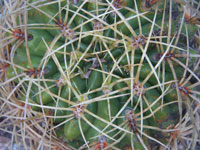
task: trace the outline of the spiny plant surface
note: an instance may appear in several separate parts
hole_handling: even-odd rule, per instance
[[[1,76],[1,116],[6,118],[0,125],[1,130],[12,133],[12,141],[20,143],[27,149],[92,149],[97,150],[110,149],[117,150],[122,149],[126,150],[133,149],[139,150],[156,149],[177,149],[181,147],[194,149],[199,140],[199,117],[198,113],[200,92],[196,89],[200,83],[199,75],[200,55],[195,51],[200,45],[198,29],[200,24],[199,1],[169,0],[87,0],[31,0],[27,1],[19,0],[4,2],[5,9],[2,13],[1,24],[1,38],[0,42],[1,54],[0,60]],[[5,127],[13,124],[13,131],[8,131]]]

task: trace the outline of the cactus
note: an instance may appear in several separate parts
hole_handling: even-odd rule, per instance
[[[1,34],[1,55],[0,59],[1,65],[1,98],[2,110],[7,118],[12,121],[19,131],[13,130],[14,138],[15,143],[20,136],[23,140],[23,145],[32,149],[42,148],[59,149],[95,149],[99,150],[108,149],[135,149],[139,150],[156,149],[178,149],[178,143],[182,142],[183,146],[194,148],[199,140],[199,124],[198,111],[200,94],[197,88],[200,82],[198,71],[200,63],[199,54],[195,51],[196,47],[190,45],[190,39],[195,38],[194,43],[199,46],[199,40],[198,29],[200,24],[199,20],[198,5],[199,1],[195,0],[189,2],[182,0],[175,1],[159,0],[62,0],[49,1],[30,0],[28,1],[19,0],[10,4],[9,9],[5,8],[5,13],[2,17]],[[184,142],[188,134],[189,145]],[[8,11],[17,8],[15,13]]]

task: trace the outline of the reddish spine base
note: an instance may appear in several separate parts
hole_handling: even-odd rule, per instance
[[[107,147],[108,143],[105,141],[103,142],[99,141],[96,146],[96,149],[98,150],[102,150]]]
[[[153,5],[159,1],[161,0],[146,0],[145,5],[147,8],[153,7],[151,6]]]
[[[14,29],[16,30],[12,31],[12,36],[18,39],[23,41],[24,39],[25,41],[25,36],[24,32],[21,31],[21,29]],[[33,39],[33,35],[29,34],[27,40],[28,38],[28,42],[29,41]]]
[[[29,76],[31,76],[35,77],[39,75],[43,75],[47,73],[49,71],[45,69],[43,71],[39,69],[29,69],[24,72]]]
[[[120,8],[120,7],[122,4],[122,0],[114,0],[113,5],[115,8]]]
[[[13,37],[16,37],[17,39],[24,40],[25,38],[25,36],[23,32],[19,29],[15,29],[12,33]]]
[[[180,91],[184,93],[184,95],[188,96],[190,93],[190,91],[188,87],[184,86],[181,86],[179,83],[178,87]]]
[[[165,60],[173,58],[177,57],[176,56],[174,53],[170,52],[166,54],[164,58]],[[157,60],[159,60],[163,55],[161,52],[159,55],[158,53]]]
[[[200,25],[200,17],[198,16],[193,16],[193,18],[190,14],[186,13],[185,16],[185,21],[189,23],[194,24]]]
[[[99,136],[97,146],[96,144],[96,149],[98,150],[102,150],[108,146],[108,143],[106,141],[106,137],[102,135],[103,136]],[[108,150],[110,150],[109,148]]]
[[[6,75],[5,74],[7,70],[10,65],[11,64],[5,63],[4,63],[0,65],[0,72],[2,75]]]

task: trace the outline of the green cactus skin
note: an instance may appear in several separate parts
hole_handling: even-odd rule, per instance
[[[80,131],[82,128],[82,132],[84,133],[88,130],[89,126],[86,122],[81,119],[81,116],[80,116],[80,120],[81,128],[80,130],[80,126],[79,128],[78,118],[73,119],[68,122],[64,125],[64,130],[65,138],[70,141],[75,139],[79,137],[80,135],[81,137],[81,131]],[[82,106],[87,108],[86,109],[93,113],[96,113],[96,107],[97,109],[96,103],[93,103],[89,104],[86,106]],[[90,115],[85,113],[79,115],[83,115],[84,115],[84,116],[89,122],[93,122],[94,118]],[[87,97],[90,98],[88,99],[94,98],[95,95],[91,95]],[[84,110],[86,108],[83,108],[83,112]]]
[[[33,39],[29,41],[28,42],[29,51],[30,55],[41,57],[43,57],[48,50],[48,48],[50,48],[50,45],[53,39],[47,31],[43,30],[36,30],[31,29],[27,31],[29,32],[28,33],[32,35],[33,37]],[[26,45],[24,41],[24,44],[19,47],[19,51],[24,52],[22,53],[26,53]],[[63,43],[59,41],[52,47],[54,51],[56,49],[59,47],[64,44]],[[55,53],[58,58],[60,58],[63,56],[57,53]],[[44,41],[40,38],[42,37],[45,41]],[[47,47],[48,44],[49,47]]]
[[[78,91],[83,92],[86,88],[86,84],[85,80],[81,79],[81,77],[79,76],[77,76],[73,78],[71,83],[74,89],[79,88],[75,91],[80,90]],[[75,97],[74,96],[74,94],[72,90],[70,90],[69,86],[66,84],[63,88],[61,93],[61,97],[68,99],[70,95],[71,98]]]
[[[39,89],[39,87],[38,89],[37,86],[33,87],[34,90],[35,88],[35,93],[37,93],[38,93],[38,95],[36,96],[36,100],[38,104],[42,104],[41,103],[44,105],[45,104],[49,104],[47,103],[53,102],[53,100],[50,94],[49,94],[45,91],[44,92],[41,88],[40,90],[41,90],[41,93],[39,93],[37,92],[40,92]],[[58,92],[57,86],[56,88],[55,86],[49,89],[48,90],[52,93],[57,94]],[[54,84],[52,83],[48,83],[50,82],[46,83],[48,87],[52,86]],[[41,94],[41,98],[40,100],[40,96]],[[45,89],[45,86],[43,86],[44,88]]]
[[[31,106],[31,109],[38,112],[42,110],[41,109],[40,107],[31,105],[31,104],[37,104],[35,97],[33,97],[33,94],[30,94],[29,97],[28,102]],[[26,100],[26,96],[21,96],[20,99],[21,100],[25,102]],[[30,97],[30,95],[31,95],[31,96]]]
[[[139,26],[138,20],[137,17],[136,18],[130,19],[128,22],[130,26],[131,26],[133,30],[136,30]],[[130,35],[130,32],[126,25],[126,24],[123,23],[118,26],[119,30],[121,30],[122,33],[126,35]],[[125,17],[125,18],[129,18],[134,16],[137,14],[133,12],[130,12],[126,14]],[[150,19],[153,19],[154,15],[154,13],[147,13],[145,16]],[[148,23],[149,22],[145,19],[141,17],[140,20],[142,25],[144,25]],[[160,14],[158,14],[157,17],[159,19],[163,16]]]
[[[198,66],[199,57],[198,53],[194,51],[190,41],[198,29],[199,22],[197,16],[189,13],[184,4],[176,3],[171,1],[123,0],[76,0],[48,1],[31,0],[26,3],[26,9],[17,9],[17,16],[10,17],[17,22],[5,21],[9,23],[2,32],[3,40],[2,45],[7,44],[2,50],[0,58],[0,76],[4,91],[10,89],[12,94],[10,103],[19,103],[21,108],[25,102],[32,109],[28,109],[34,118],[47,115],[47,119],[51,124],[47,130],[47,138],[52,137],[57,143],[57,138],[65,142],[65,148],[74,149],[94,149],[98,150],[109,149],[121,149],[128,150],[132,147],[137,150],[150,149],[157,149],[150,144],[154,141],[157,145],[168,146],[169,135],[168,127],[180,123],[182,110],[186,108],[185,104],[190,101],[193,93],[199,95],[195,88],[199,83],[190,84],[187,74],[197,78],[196,72],[198,67],[189,68],[190,64]],[[173,8],[175,4],[178,8],[177,20]],[[132,111],[131,116],[126,114],[127,110]],[[182,28],[179,35],[179,29],[182,20]],[[17,90],[11,87],[17,85]],[[4,55],[4,48],[8,51]],[[27,38],[24,36],[27,31]],[[178,87],[174,88],[177,82]],[[4,67],[4,63],[9,64]]]
[[[93,70],[89,78],[88,83],[88,88],[89,90],[93,90],[99,88],[100,87],[103,80],[102,75],[102,73],[94,70],[94,72]]]
[[[98,102],[97,115],[98,116],[105,120],[109,122],[110,121],[109,116],[108,103],[105,99],[105,101],[102,101]],[[86,138],[91,141],[95,141],[96,140],[97,142],[97,138],[93,139],[89,139],[91,138],[99,135],[101,134],[96,130],[92,128],[91,128],[87,131],[86,136]],[[110,104],[111,116],[114,116],[117,112],[118,108],[117,107],[117,103],[115,101],[117,100],[110,100]],[[93,124],[96,127],[101,131],[104,127],[106,127],[107,124],[98,119],[96,119]],[[108,131],[112,129],[112,127],[108,127]],[[99,92],[98,95],[100,95],[103,93]],[[113,133],[114,132],[110,133],[113,134]],[[105,109],[102,109],[103,108]]]
[[[59,116],[59,117],[59,118],[52,119],[54,120],[52,121],[56,124],[61,123],[67,119],[65,117],[61,118],[60,119],[60,115],[61,116],[67,115],[67,111],[60,109],[62,110],[56,110],[56,112],[53,108],[53,110],[51,109],[47,109],[47,113],[49,111],[53,111],[49,113],[52,113],[53,116]],[[69,106],[68,103],[64,102],[60,100],[59,101],[55,103],[55,102],[48,103],[47,106],[51,106],[56,108],[60,107],[61,108],[67,108]]]
[[[26,54],[22,53],[24,52],[18,52],[13,61],[16,65],[19,65],[19,67],[13,66],[16,68],[17,74],[26,73],[24,74],[31,75],[31,73],[30,68],[32,71],[32,74],[36,76],[39,74],[34,74],[34,73],[33,69],[34,70],[39,68],[37,68],[41,62],[41,58],[36,56],[32,56],[31,59],[31,61],[33,68],[32,70],[31,68],[29,62],[28,62]],[[40,68],[41,72],[41,74],[42,74],[46,77],[48,77],[52,75],[57,71],[55,63],[51,60],[49,60],[45,66],[43,70],[43,74],[41,69]],[[15,77],[16,75],[12,65],[11,64],[6,72],[6,74],[8,77],[9,78]],[[25,68],[24,69],[23,71],[20,67],[21,67]],[[17,82],[18,82],[18,80],[14,80]]]

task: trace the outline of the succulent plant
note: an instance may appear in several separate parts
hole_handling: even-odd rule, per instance
[[[44,0],[12,1],[4,3],[6,11],[2,13],[1,38],[1,58],[1,96],[2,112],[0,116],[4,116],[14,124],[13,133],[15,142],[21,137],[25,148],[36,149],[95,149],[99,150],[108,149],[136,149],[140,150],[149,149],[178,149],[180,143],[186,148],[195,148],[196,143],[200,141],[199,132],[199,120],[198,111],[200,104],[198,87],[200,83],[199,72],[200,56],[196,50],[199,46],[199,28],[200,24],[199,1],[195,0],[188,1],[180,0],[169,1],[164,0]]]

